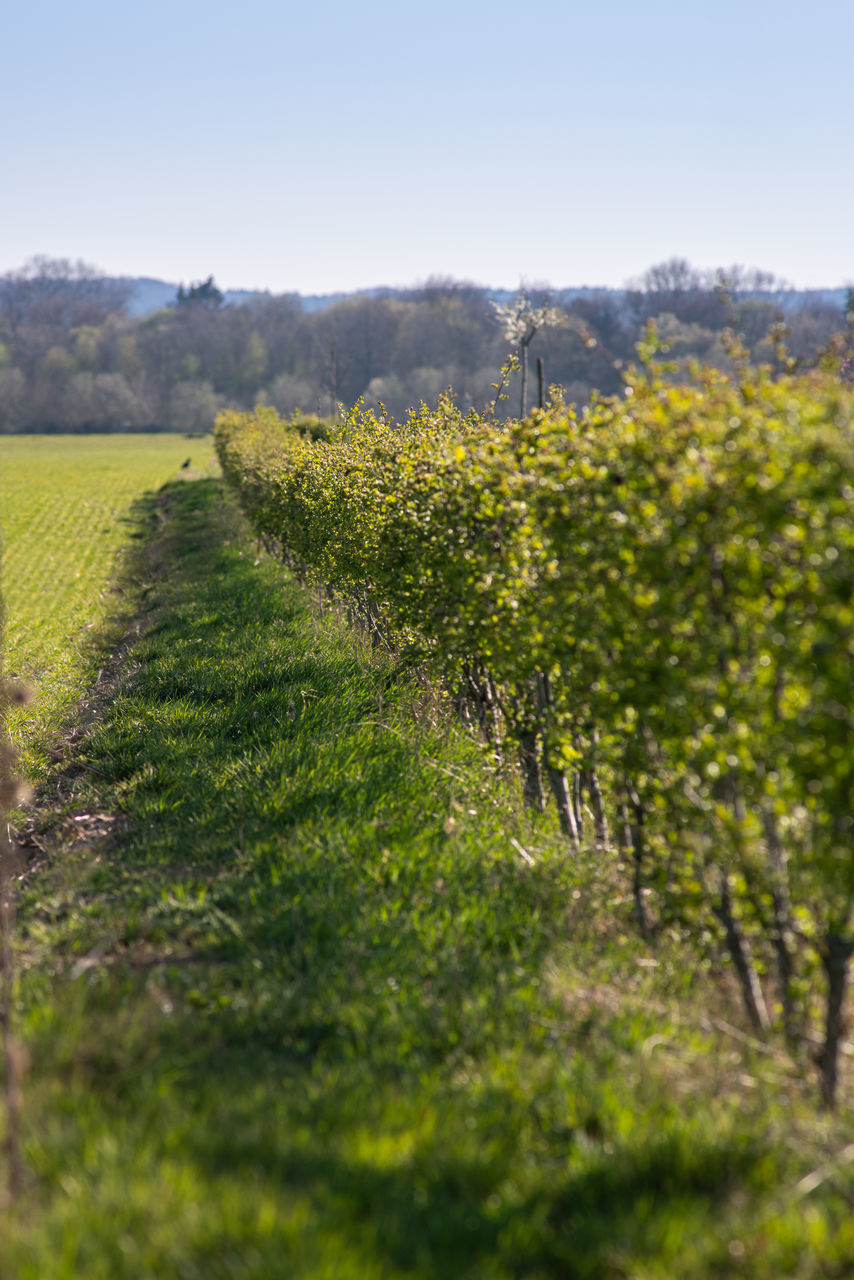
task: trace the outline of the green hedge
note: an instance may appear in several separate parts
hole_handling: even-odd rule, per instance
[[[750,1017],[759,1030],[778,1020],[794,1044],[808,1028],[816,967],[824,969],[827,995],[821,1065],[825,1100],[834,1099],[854,900],[852,712],[849,695],[854,644],[854,394],[833,369],[774,377],[767,371],[698,371],[692,384],[672,385],[653,364],[632,376],[622,397],[595,400],[580,410],[560,403],[501,427],[444,399],[397,424],[357,408],[325,442],[308,439],[266,409],[220,417],[215,436],[222,465],[257,528],[299,572],[339,593],[378,636],[411,650],[442,673],[463,715],[480,725],[496,752],[518,752],[527,801],[540,808],[550,790],[570,838],[616,842],[626,850],[639,926],[648,933],[673,921],[725,937]]]

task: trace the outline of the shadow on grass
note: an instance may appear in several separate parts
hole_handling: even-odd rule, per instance
[[[579,874],[559,855],[527,867],[508,847],[515,817],[493,807],[472,743],[454,733],[431,733],[411,723],[411,688],[391,660],[366,656],[332,618],[320,623],[274,563],[255,556],[218,482],[173,483],[138,505],[136,517],[148,531],[128,573],[143,581],[147,622],[108,704],[78,753],[88,767],[86,804],[125,813],[124,831],[85,865],[71,906],[30,901],[28,914],[66,964],[58,983],[31,977],[32,1032],[63,1090],[64,1138],[38,1158],[45,1184],[59,1184],[97,1132],[123,1133],[129,1168],[148,1149],[156,1166],[179,1159],[192,1165],[198,1202],[215,1218],[223,1179],[279,1204],[283,1222],[297,1194],[311,1205],[302,1232],[322,1254],[331,1238],[354,1256],[341,1275],[498,1276],[618,1276],[636,1259],[680,1247],[681,1234],[743,1184],[758,1158],[750,1147],[712,1126],[692,1125],[663,1099],[656,1119],[633,1116],[637,1070],[619,1059],[606,1019],[579,1055],[572,1016],[550,998],[542,978],[547,957],[566,931],[564,904]],[[218,1226],[180,1246],[212,1275],[310,1275],[312,1264],[275,1232],[239,1240],[223,1209]],[[142,1217],[165,1189],[154,1178]],[[633,1031],[639,1041],[656,1027],[652,1017]],[[88,1208],[79,1229],[97,1232]]]

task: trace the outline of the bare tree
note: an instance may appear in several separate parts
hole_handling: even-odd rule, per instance
[[[102,323],[110,313],[123,310],[130,296],[130,284],[126,281],[107,278],[96,268],[81,261],[54,259],[41,255],[32,258],[21,268],[0,277],[0,313],[16,328],[27,326],[41,326],[66,330],[82,325]]]

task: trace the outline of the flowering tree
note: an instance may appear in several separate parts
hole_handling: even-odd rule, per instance
[[[519,347],[521,368],[520,417],[524,417],[526,412],[528,360],[528,347],[538,331],[543,328],[558,325],[564,318],[563,313],[558,309],[545,304],[538,307],[534,306],[526,290],[521,287],[511,303],[505,306],[492,301],[492,306],[499,321],[502,325],[505,338]]]

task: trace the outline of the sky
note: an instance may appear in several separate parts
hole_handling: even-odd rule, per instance
[[[797,287],[832,287],[854,282],[854,0],[451,0],[349,0],[151,0],[134,5],[93,0],[5,0],[0,55],[0,274],[38,254],[84,260],[108,273],[189,282],[213,276],[221,287],[314,293],[414,284],[438,275],[499,288],[528,284],[619,286],[673,255],[705,268],[736,263],[768,269]]]

